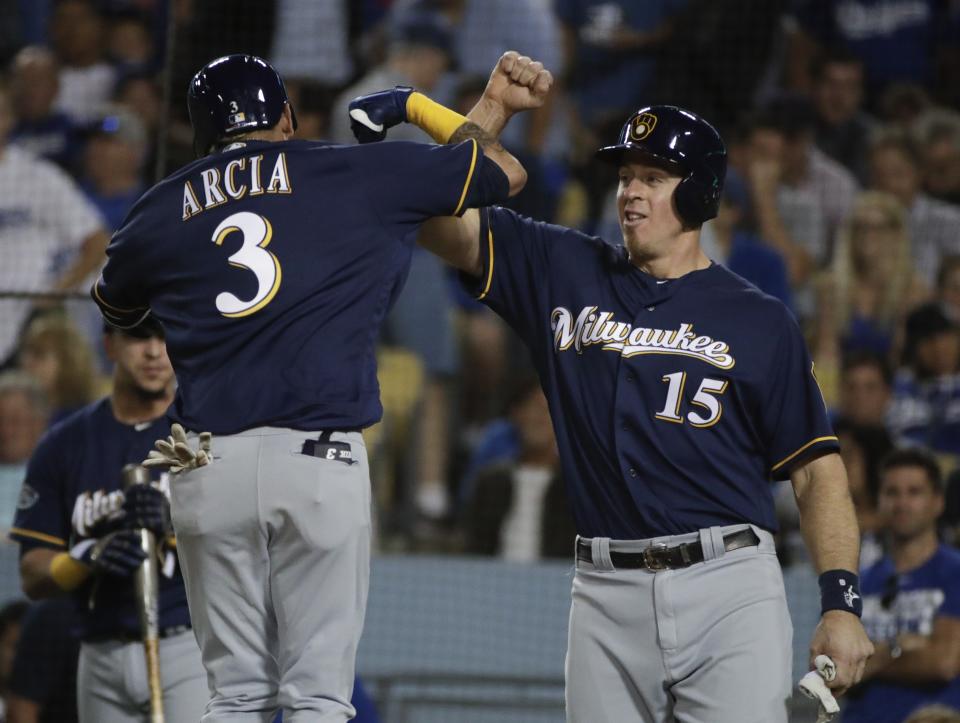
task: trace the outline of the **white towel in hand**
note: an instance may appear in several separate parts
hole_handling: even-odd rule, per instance
[[[828,723],[839,711],[839,706],[830,690],[826,685],[824,681],[832,681],[836,675],[836,665],[827,655],[818,655],[815,659],[816,670],[808,672],[799,682],[799,688],[803,694],[819,703],[817,723]]]

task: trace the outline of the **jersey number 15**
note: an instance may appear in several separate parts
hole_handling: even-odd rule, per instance
[[[728,382],[723,380],[704,378],[690,403],[708,411],[706,416],[692,410],[686,414],[686,418],[692,426],[699,428],[711,427],[720,419],[722,412],[721,402],[717,397],[725,392]],[[676,372],[662,376],[662,381],[668,384],[666,401],[663,409],[654,416],[660,420],[683,424],[685,419],[681,415],[681,407],[686,380],[686,372]]]

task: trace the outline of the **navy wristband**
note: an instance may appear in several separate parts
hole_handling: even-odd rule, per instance
[[[859,588],[859,580],[857,575],[847,570],[836,569],[824,572],[819,577],[819,584],[821,595],[821,614],[831,610],[841,610],[852,613],[859,617],[862,613],[862,600]]]

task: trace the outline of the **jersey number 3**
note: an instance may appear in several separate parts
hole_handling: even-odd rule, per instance
[[[231,266],[248,270],[255,275],[258,283],[257,293],[252,299],[244,300],[229,292],[220,292],[216,298],[216,307],[223,316],[233,318],[248,316],[262,309],[274,298],[281,283],[281,267],[275,255],[266,249],[272,238],[272,226],[264,216],[250,212],[244,211],[233,214],[222,221],[213,232],[212,241],[220,247],[225,239],[232,232],[240,232],[242,236],[242,246],[227,259]]]
[[[696,411],[691,411],[686,414],[686,418],[692,426],[699,428],[711,427],[721,418],[722,408],[720,401],[715,397],[724,393],[727,387],[727,381],[708,378],[704,378],[690,403],[706,410],[708,414],[705,416]],[[657,419],[681,424],[685,421],[681,414],[681,406],[686,380],[686,372],[676,372],[662,377],[662,381],[668,383],[667,398],[664,408],[655,415]]]

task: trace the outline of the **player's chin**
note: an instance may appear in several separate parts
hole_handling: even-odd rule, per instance
[[[647,235],[634,229],[626,228],[622,227],[623,237],[623,243],[630,253],[631,259],[642,259],[647,258],[650,254],[651,243]]]
[[[145,375],[136,380],[136,387],[141,395],[151,397],[162,396],[166,391],[171,381],[169,377],[165,375],[161,376]]]

